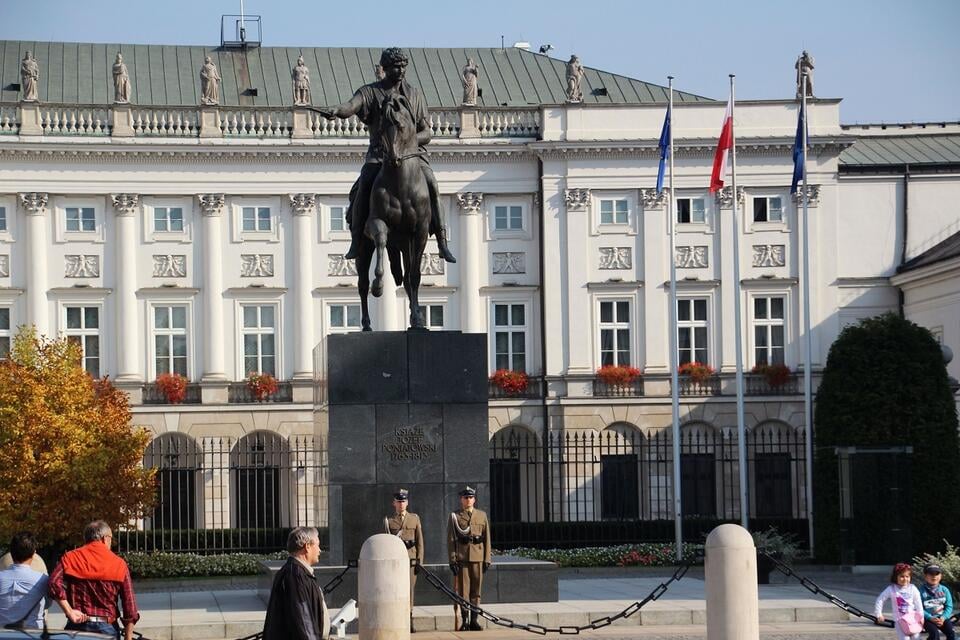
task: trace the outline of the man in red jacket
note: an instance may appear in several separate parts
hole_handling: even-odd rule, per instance
[[[129,570],[125,561],[111,551],[112,530],[103,520],[97,520],[87,525],[84,530],[84,545],[63,555],[50,577],[49,590],[51,598],[58,602],[68,619],[66,629],[100,633],[119,638],[120,632],[118,620],[123,622],[125,640],[132,640],[134,624],[140,619]],[[117,601],[122,602],[122,615]]]

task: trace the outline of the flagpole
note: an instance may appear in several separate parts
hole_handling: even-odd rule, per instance
[[[749,505],[748,500],[746,441],[744,410],[743,379],[743,364],[741,298],[739,232],[738,212],[739,204],[737,195],[735,126],[731,126],[732,204],[733,247],[734,311],[736,361],[736,403],[740,509],[742,527],[749,529]],[[730,74],[730,88],[731,120],[732,124],[735,110],[735,74]]]
[[[807,72],[802,71],[801,76],[802,95],[801,116],[803,121],[802,142],[802,182],[803,224],[802,232],[803,236],[803,316],[805,341],[804,388],[804,411],[806,427],[806,474],[805,493],[807,512],[810,556],[814,556],[814,531],[812,501],[813,451],[812,369],[812,342],[810,310],[809,226],[807,180],[807,159],[808,129],[806,109],[806,80]]]
[[[670,274],[669,318],[670,328],[669,340],[670,344],[672,442],[674,522],[675,526],[676,556],[678,561],[683,560],[683,551],[680,450],[679,382],[678,377],[678,335],[677,312],[676,271],[676,217],[674,209],[674,160],[672,110],[673,104],[673,76],[668,76],[669,100],[668,107],[669,127],[668,132],[669,160],[668,224],[670,240],[669,256]]]

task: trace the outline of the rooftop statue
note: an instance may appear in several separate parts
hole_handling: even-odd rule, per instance
[[[200,73],[201,83],[201,104],[210,106],[219,104],[219,85],[221,78],[216,66],[212,61],[211,56],[206,56]]]
[[[122,54],[118,52],[116,58],[113,68],[114,89],[115,93],[114,98],[114,103],[123,104],[129,103],[130,99],[131,89],[130,81],[127,68],[123,61]]]
[[[462,104],[467,105],[476,105],[478,94],[478,78],[479,74],[477,66],[472,58],[468,58],[467,64],[463,67],[462,72],[463,93]]]
[[[582,102],[583,96],[581,85],[581,81],[584,74],[584,70],[577,55],[572,55],[566,66],[566,72],[567,88],[566,93],[567,101],[572,102]]]
[[[300,55],[292,71],[293,87],[294,105],[299,106],[309,105],[311,102],[309,69],[305,64],[303,56]]]
[[[31,51],[26,51],[20,67],[21,77],[21,86],[23,94],[22,100],[26,102],[33,102],[38,100],[39,64],[33,56]]]
[[[805,49],[798,58],[795,64],[796,74],[796,96],[799,100],[803,94],[804,82],[806,86],[806,94],[807,98],[814,97],[813,88],[813,79],[814,59]]]

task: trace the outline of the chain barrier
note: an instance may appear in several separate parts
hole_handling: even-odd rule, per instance
[[[620,619],[628,618],[636,613],[647,604],[658,599],[667,592],[671,584],[683,578],[692,563],[687,561],[678,566],[670,578],[656,587],[642,600],[636,601],[617,614],[596,619],[584,625],[562,625],[558,627],[546,627],[538,624],[517,622],[507,618],[498,616],[466,600],[447,585],[445,581],[423,565],[419,565],[419,573],[424,575],[429,583],[445,595],[455,604],[464,609],[480,616],[492,623],[503,627],[530,632],[541,636],[551,633],[563,635],[576,635],[583,631],[601,629]]]
[[[804,588],[816,595],[823,597],[832,604],[857,617],[872,621],[875,625],[891,627],[895,626],[893,620],[878,621],[877,616],[866,612],[859,608],[845,601],[834,594],[825,590],[812,580],[798,573],[791,567],[779,559],[762,550],[757,551],[772,562],[779,571],[788,577],[796,578]]]

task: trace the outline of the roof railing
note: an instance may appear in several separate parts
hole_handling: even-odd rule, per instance
[[[221,15],[221,47],[225,49],[243,49],[259,47],[262,43],[261,20],[261,15]]]

